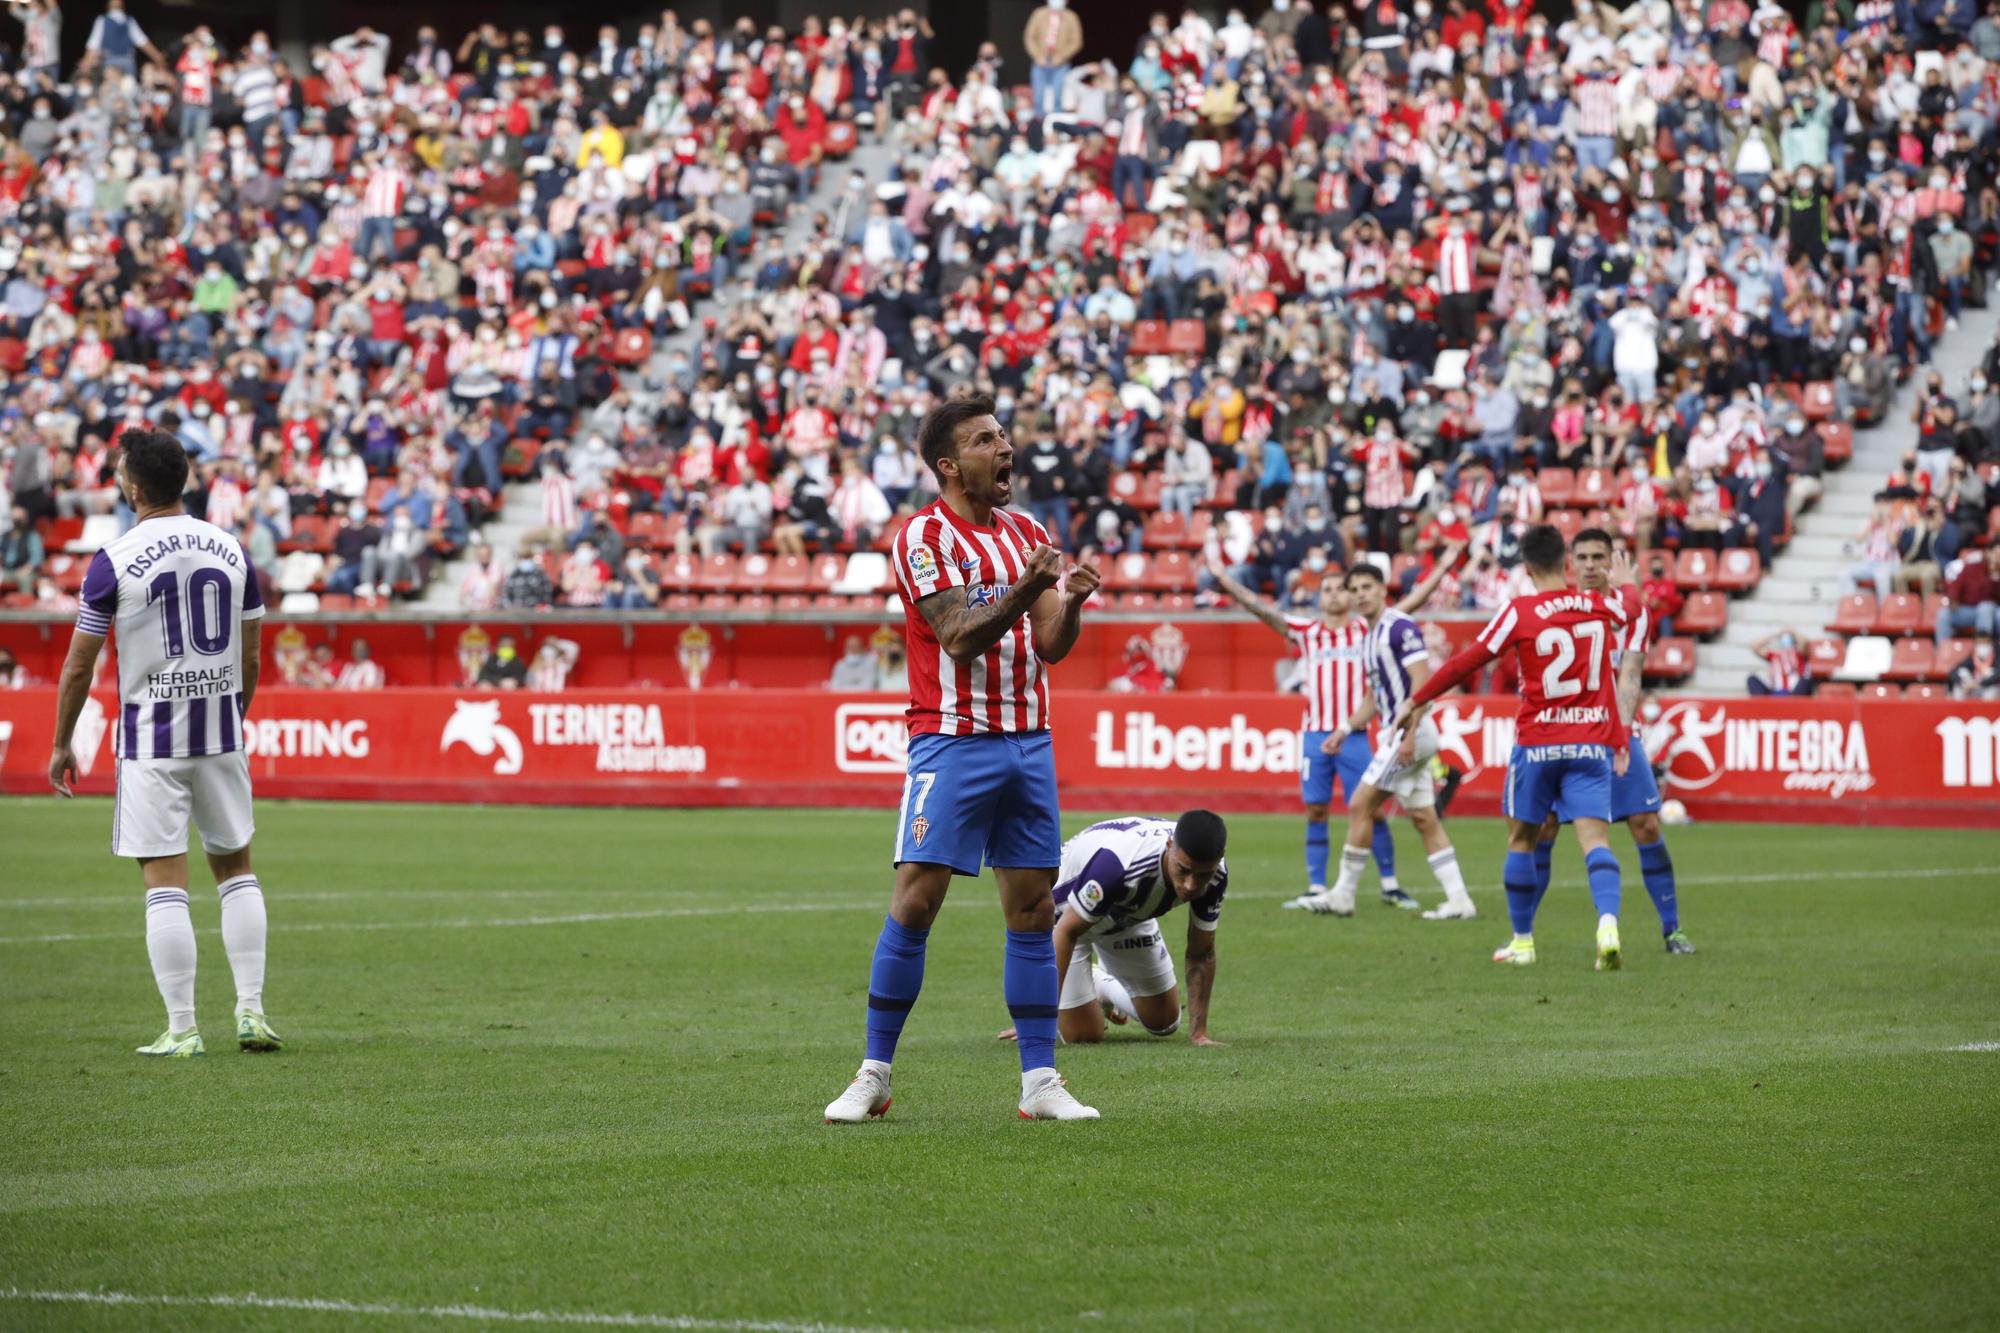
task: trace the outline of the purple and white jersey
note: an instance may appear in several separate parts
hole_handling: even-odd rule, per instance
[[[81,633],[115,636],[121,712],[114,752],[122,759],[181,758],[228,753],[243,749],[240,659],[246,621],[254,634],[265,611],[257,577],[239,540],[222,529],[184,514],[144,520],[95,554],[86,573],[76,627]]]
[[[1385,608],[1364,641],[1364,663],[1379,715],[1384,724],[1394,717],[1413,691],[1409,671],[1410,665],[1429,660],[1421,628],[1412,617],[1393,608]]]
[[[1161,874],[1161,861],[1174,827],[1174,821],[1154,818],[1124,818],[1099,822],[1081,831],[1064,846],[1054,902],[1058,915],[1072,910],[1094,925],[1103,921],[1114,931],[1164,916],[1181,902]],[[1228,879],[1225,859],[1209,885],[1188,904],[1197,928],[1216,930]]]

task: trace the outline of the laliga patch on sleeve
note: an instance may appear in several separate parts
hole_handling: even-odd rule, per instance
[[[920,583],[934,582],[938,576],[938,568],[935,556],[927,546],[913,546],[908,553],[907,560],[913,578]]]
[[[1103,904],[1104,892],[1101,885],[1094,879],[1083,884],[1075,893],[1075,900],[1080,910],[1086,914],[1095,915]]]

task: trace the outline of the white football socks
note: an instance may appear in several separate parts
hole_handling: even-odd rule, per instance
[[[1351,911],[1355,902],[1359,882],[1369,862],[1371,854],[1370,850],[1343,844],[1340,854],[1340,865],[1336,881],[1330,893],[1341,911]]]
[[[196,969],[196,939],[188,907],[188,895],[184,888],[149,889],[146,896],[147,949],[158,988],[167,1010],[169,1031],[179,1033],[195,1028],[194,988]]]
[[[1454,848],[1449,847],[1428,857],[1429,864],[1446,894],[1447,901],[1451,906],[1463,908],[1472,906],[1460,869]]]
[[[234,978],[237,992],[236,1012],[263,1012],[262,995],[266,961],[267,915],[260,884],[254,874],[243,874],[218,884],[223,942]]]
[[[1093,977],[1100,999],[1110,1004],[1115,1011],[1129,1020],[1135,1020],[1137,1016],[1130,992],[1124,984],[1101,967],[1093,967]]]

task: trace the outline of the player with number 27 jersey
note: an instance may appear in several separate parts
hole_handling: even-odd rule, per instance
[[[1593,743],[1623,748],[1627,729],[1619,723],[1615,692],[1617,655],[1623,650],[1631,616],[1627,591],[1588,592],[1573,590],[1537,592],[1517,597],[1499,611],[1474,640],[1474,659],[1467,674],[1512,648],[1518,649],[1521,679],[1515,744],[1521,746]]]

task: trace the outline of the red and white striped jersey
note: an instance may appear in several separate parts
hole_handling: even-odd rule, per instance
[[[1320,619],[1286,617],[1289,641],[1299,649],[1303,665],[1302,688],[1305,706],[1301,729],[1310,732],[1330,732],[1344,725],[1368,695],[1364,648],[1368,627],[1361,619],[1351,618],[1338,628],[1330,628]]]
[[[916,604],[939,592],[964,597],[970,607],[988,606],[1005,597],[1036,546],[1053,544],[1045,527],[1024,515],[996,509],[990,526],[977,526],[958,516],[941,498],[922,509],[902,528],[894,543],[892,560],[906,612],[906,642],[911,698],[907,716],[910,733],[958,736],[1047,730],[1050,717],[1048,677],[1034,646],[1030,618],[1024,614],[986,655],[963,664],[947,656]]]
[[[1473,291],[1476,265],[1476,239],[1469,231],[1456,227],[1448,229],[1439,242],[1436,268],[1439,292],[1443,295],[1465,294]]]
[[[1405,475],[1405,449],[1409,447],[1395,437],[1385,440],[1369,437],[1362,446],[1365,469],[1364,503],[1371,508],[1398,508],[1404,503],[1407,490]]]
[[[397,167],[381,167],[367,178],[363,199],[364,216],[370,218],[395,218],[400,214],[410,182],[407,174]]]
[[[1608,79],[1586,79],[1577,86],[1574,97],[1578,112],[1577,133],[1585,137],[1615,137],[1618,129],[1618,96],[1616,84]]]
[[[1766,682],[1774,693],[1790,693],[1796,690],[1802,678],[1804,667],[1803,657],[1796,648],[1777,647],[1765,654],[1766,664]]]

